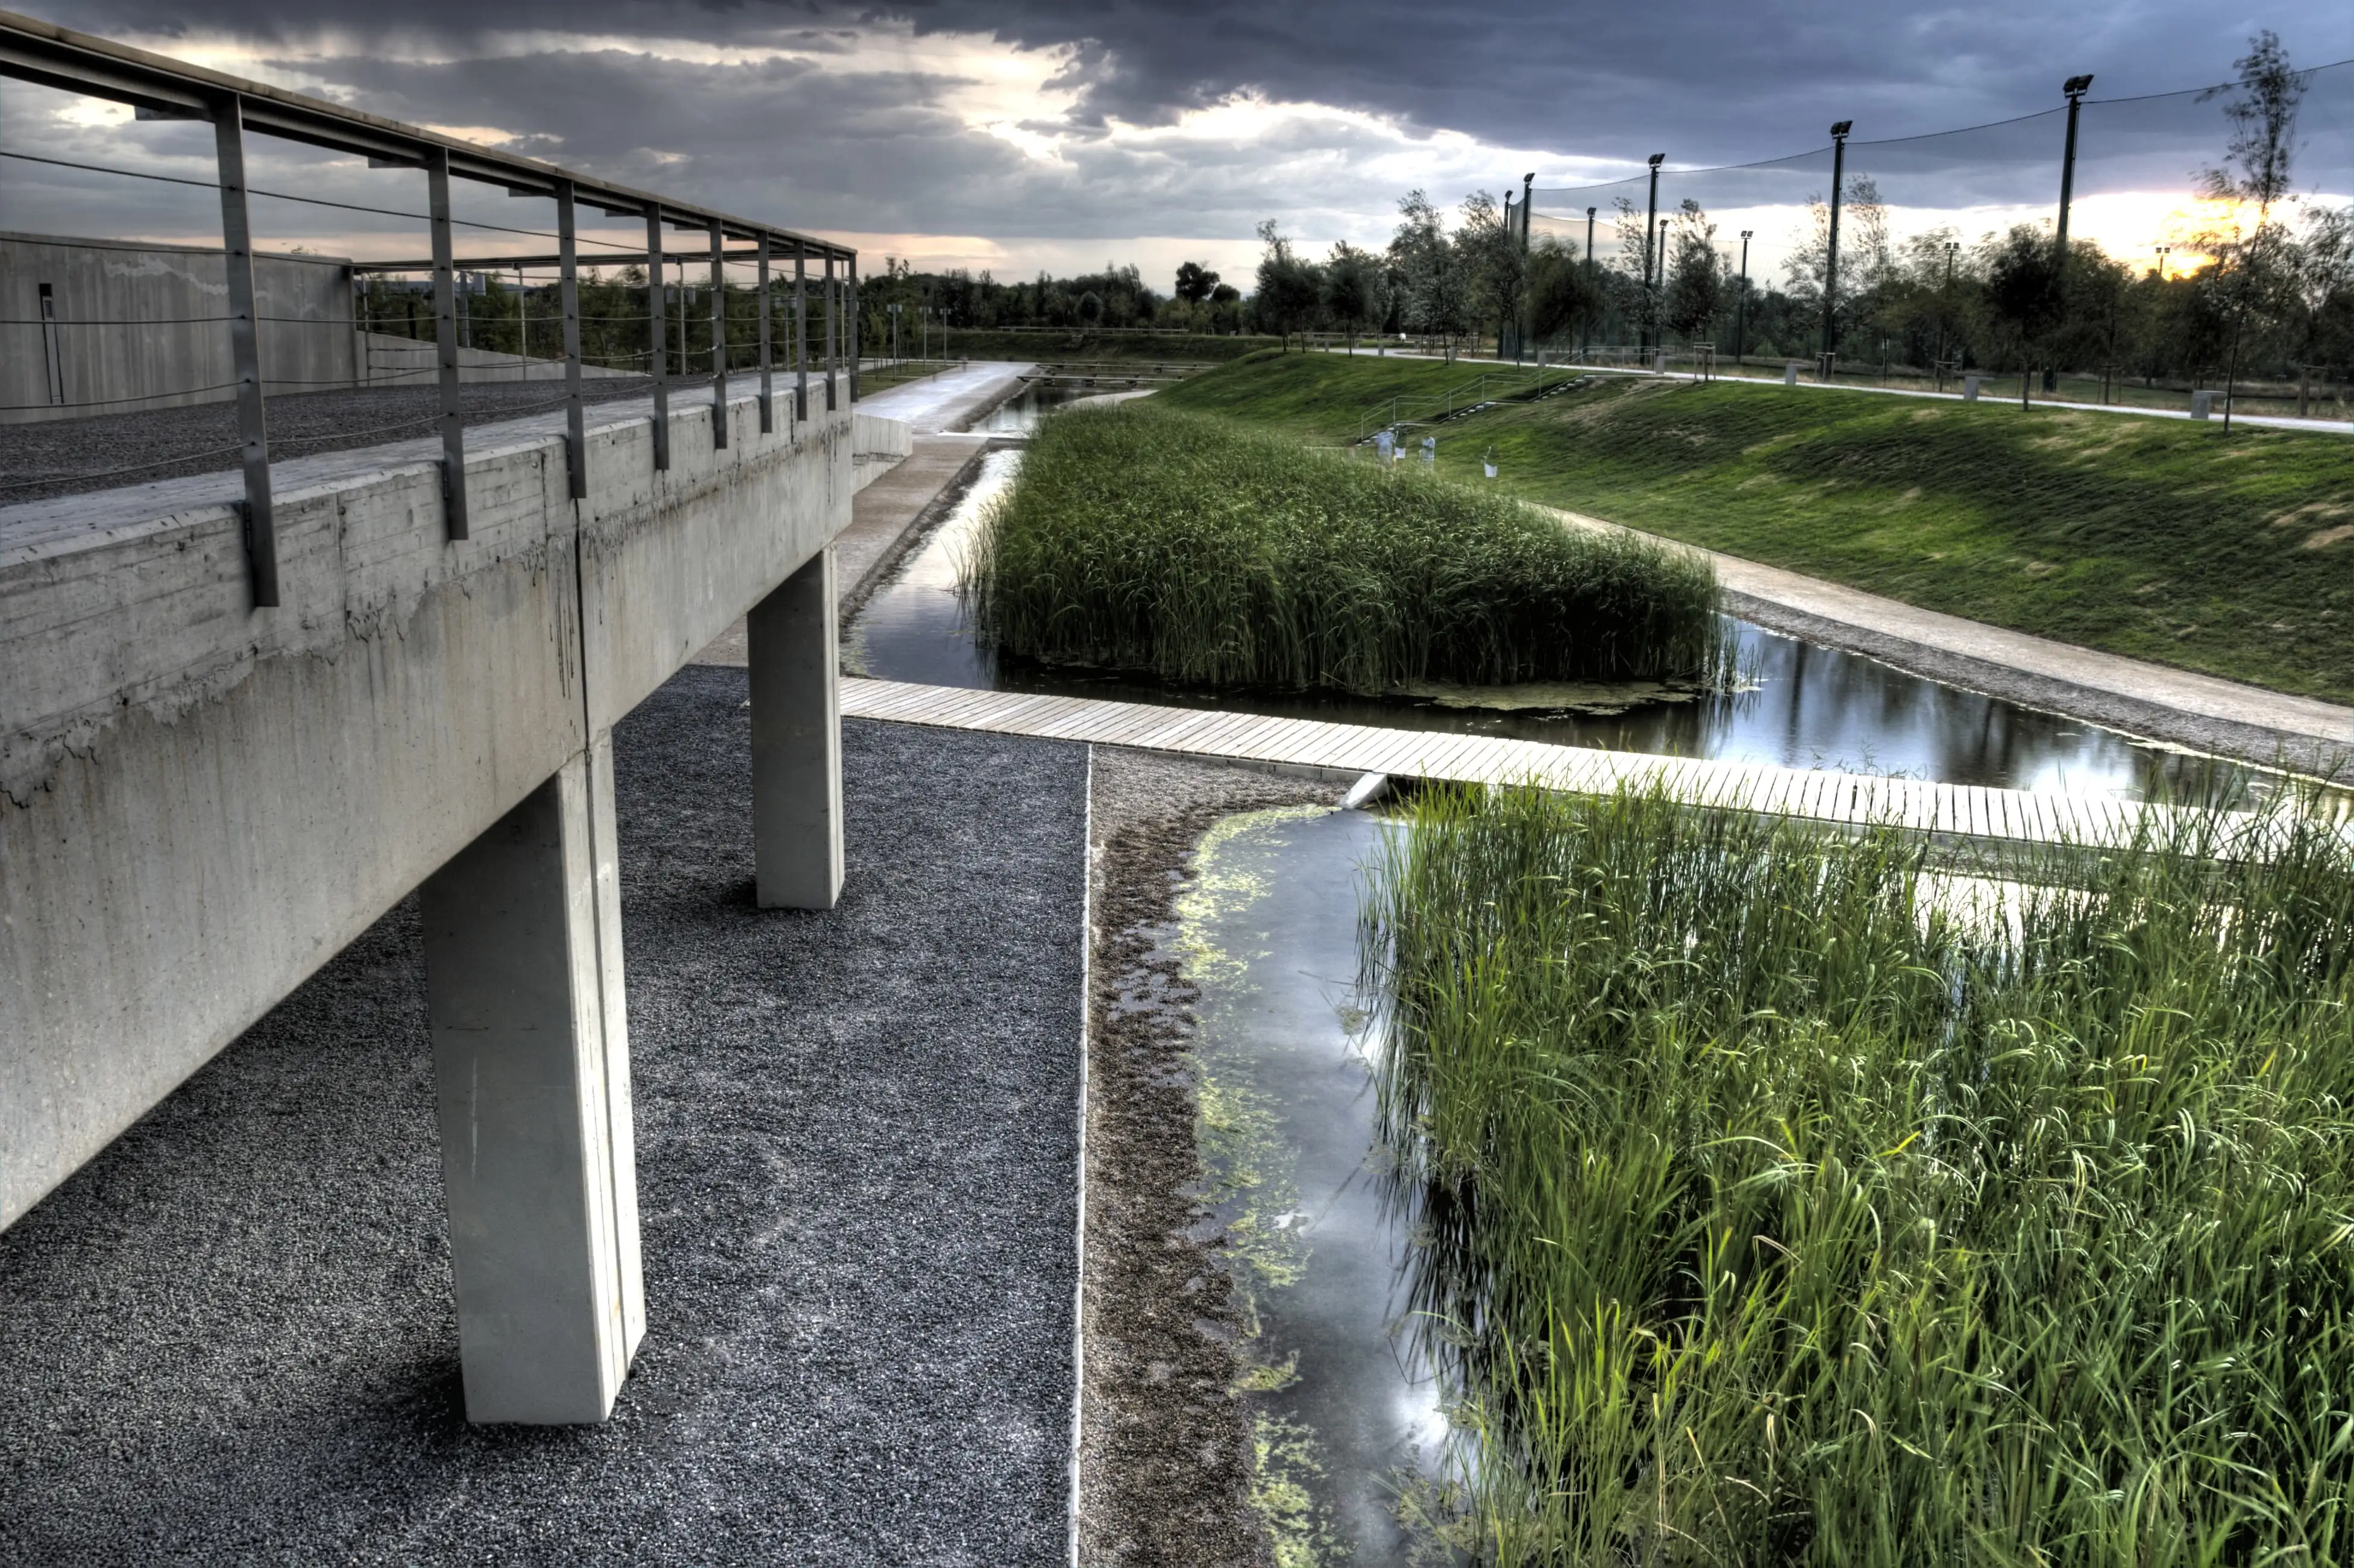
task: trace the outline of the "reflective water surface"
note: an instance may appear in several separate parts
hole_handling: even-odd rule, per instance
[[[1754,688],[1735,694],[1634,706],[1620,714],[1512,713],[1339,696],[1199,691],[1010,659],[976,644],[957,593],[958,568],[981,509],[1011,482],[1023,453],[1010,449],[988,455],[981,479],[949,519],[871,599],[851,626],[846,659],[854,672],[888,679],[947,685],[1053,693],[1413,728],[1501,735],[1605,748],[1926,779],[1934,781],[2138,799],[2160,792],[2182,797],[2238,781],[2263,782],[2256,772],[1905,673],[1874,661],[1736,622],[1744,662],[1754,668]]]
[[[1439,1475],[1452,1434],[1414,1334],[1397,1331],[1408,1217],[1397,1213],[1379,1147],[1373,1080],[1378,1045],[1355,1002],[1357,879],[1384,826],[1372,815],[1312,809],[1252,812],[1223,821],[1204,838],[1166,946],[1198,991],[1192,1054],[1206,1203],[1251,1329],[1242,1344],[1260,1459],[1254,1500],[1274,1536],[1279,1563],[1384,1565],[1408,1563],[1413,1536],[1402,1519],[1404,1499]]]

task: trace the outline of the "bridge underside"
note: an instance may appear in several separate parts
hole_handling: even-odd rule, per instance
[[[642,1330],[609,735],[614,723],[738,616],[750,611],[758,881],[763,903],[828,907],[843,876],[830,542],[848,520],[854,488],[907,446],[904,426],[778,398],[767,433],[755,398],[732,401],[721,441],[710,406],[673,409],[667,470],[656,470],[652,410],[624,403],[592,409],[586,499],[570,500],[560,432],[546,420],[475,431],[465,473],[472,537],[447,540],[440,465],[425,442],[280,464],[275,475],[282,607],[253,609],[233,475],[179,481],[0,510],[0,1226],[16,1218],[412,889],[424,888],[429,987],[469,1410],[474,1420],[589,1421],[605,1415]]]

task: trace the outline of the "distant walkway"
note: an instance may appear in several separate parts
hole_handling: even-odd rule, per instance
[[[957,430],[1021,388],[1023,376],[1037,368],[1032,363],[982,361],[907,383],[858,399],[857,411],[905,421],[917,436]]]
[[[1596,794],[1656,786],[1686,803],[1788,816],[1840,825],[1884,823],[1954,838],[1999,842],[2111,845],[2131,841],[2147,807],[2103,796],[2064,795],[1605,750],[1494,736],[1378,727],[1229,712],[848,678],[842,683],[844,716],[1107,745],[1325,772],[1490,784],[1533,782],[1564,791]]]

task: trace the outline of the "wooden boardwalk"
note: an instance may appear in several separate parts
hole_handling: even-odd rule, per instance
[[[1560,746],[1520,739],[1367,726],[1201,709],[846,678],[842,681],[843,713],[849,716],[1127,747],[1252,763],[1483,784],[1533,783],[1565,791],[1594,794],[1654,787],[1691,804],[1782,815],[1841,825],[1884,823],[1937,835],[1994,842],[2117,845],[2133,840],[2147,813],[2167,814],[2166,810],[2098,796],[2062,795]]]

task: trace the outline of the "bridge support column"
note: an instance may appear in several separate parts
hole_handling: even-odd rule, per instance
[[[591,1423],[607,1418],[644,1327],[623,989],[610,734],[604,735],[431,876],[422,889],[427,979],[467,1413],[472,1422]]]
[[[830,545],[754,607],[748,620],[748,654],[752,715],[752,758],[757,897],[760,907],[830,909],[839,896],[844,874],[834,550]]]

